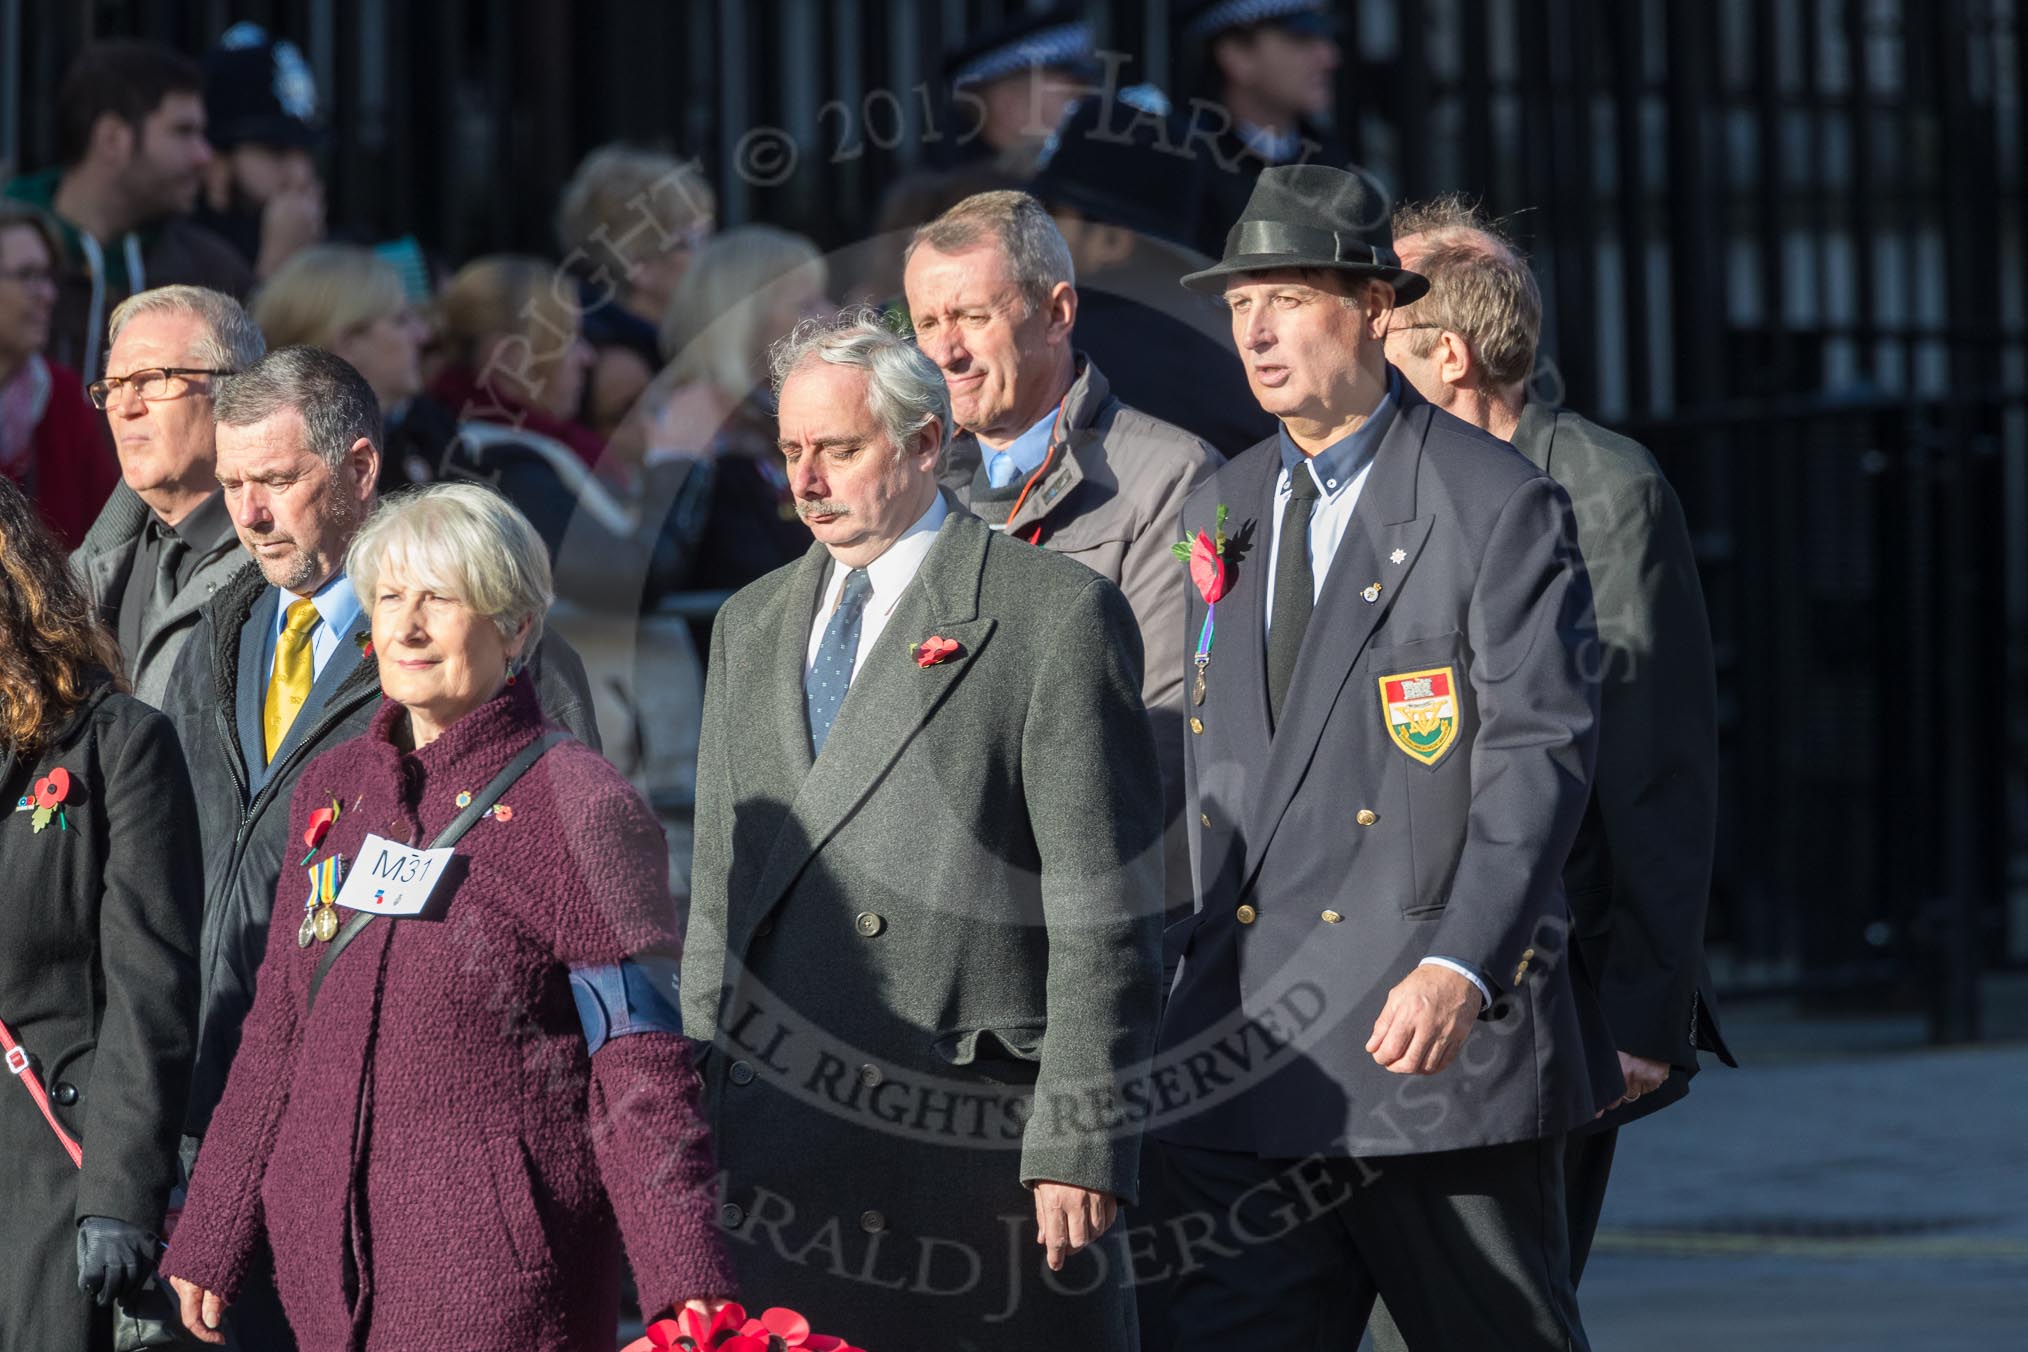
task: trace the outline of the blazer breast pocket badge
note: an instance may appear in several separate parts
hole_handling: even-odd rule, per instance
[[[1433,766],[1450,750],[1458,736],[1461,722],[1456,695],[1454,668],[1448,666],[1381,676],[1378,681],[1386,730],[1395,747],[1424,766]]]

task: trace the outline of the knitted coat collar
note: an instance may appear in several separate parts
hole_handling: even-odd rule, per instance
[[[444,729],[436,739],[415,752],[404,751],[396,739],[397,730],[404,731],[408,710],[392,698],[384,700],[359,743],[373,770],[397,782],[403,805],[414,807],[426,791],[456,777],[460,788],[477,789],[541,731],[545,722],[532,682],[524,676]]]

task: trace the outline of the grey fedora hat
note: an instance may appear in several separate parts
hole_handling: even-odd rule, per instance
[[[1289,268],[1320,268],[1343,271],[1387,282],[1394,289],[1396,305],[1409,305],[1428,291],[1428,279],[1402,267],[1385,233],[1388,219],[1387,206],[1362,175],[1323,165],[1270,166],[1261,173],[1243,212],[1228,234],[1223,258],[1211,267],[1182,277],[1184,287],[1211,294],[1222,292],[1226,279],[1237,274]]]

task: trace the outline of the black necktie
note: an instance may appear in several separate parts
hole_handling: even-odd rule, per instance
[[[1272,615],[1267,650],[1268,689],[1272,722],[1278,725],[1314,603],[1314,581],[1307,534],[1320,492],[1308,464],[1298,464],[1290,473],[1290,496],[1281,517],[1274,582]]]
[[[182,539],[172,532],[165,530],[158,537],[157,571],[150,601],[151,618],[160,616],[173,600],[178,590],[177,573],[181,562],[189,547]]]

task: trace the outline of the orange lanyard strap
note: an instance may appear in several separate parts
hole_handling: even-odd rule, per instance
[[[1069,393],[1059,402],[1052,426],[1047,450],[1043,461],[1025,482],[1006,519],[1005,525],[1009,527],[1025,503],[1030,493],[1050,471],[1053,466],[1059,445],[1059,437],[1067,408]],[[1027,543],[1039,545],[1043,531],[1042,523],[1038,523],[1028,538]]]
[[[4,1050],[7,1067],[30,1093],[42,1115],[71,1159],[74,1167],[82,1168],[82,1152],[80,1144],[68,1134],[57,1120],[40,1080],[31,1066],[27,1052],[15,1040],[4,1023],[0,1021],[0,1050]]]

